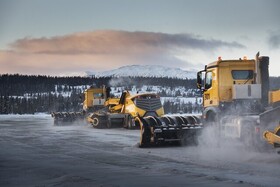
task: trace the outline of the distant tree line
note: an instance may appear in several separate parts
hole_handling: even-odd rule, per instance
[[[193,103],[189,102],[188,103],[184,103],[172,102],[168,101],[163,104],[163,107],[166,114],[182,113],[186,113],[190,114],[195,113],[202,113],[203,107],[200,103],[199,105],[198,102]]]
[[[95,85],[99,87],[103,85],[108,86],[122,86],[131,87],[133,86],[140,87],[144,85],[151,85],[168,86],[172,88],[179,86],[185,87],[187,89],[196,88],[196,81],[193,79],[183,79],[167,78],[145,77],[93,77],[95,76],[87,77],[61,77],[45,76],[37,75],[39,76],[31,75],[8,74],[0,75],[0,95],[22,95],[26,93],[39,93],[55,91],[56,86],[64,86],[71,87],[76,86],[91,85]]]
[[[95,85],[99,87],[103,85],[108,86],[124,86],[129,89],[133,86],[140,88],[144,85],[149,85],[168,86],[173,89],[177,86],[181,86],[187,89],[195,88],[196,81],[192,79],[188,80],[169,78],[141,77],[93,77],[95,76],[87,77],[62,77],[34,75],[4,74],[0,76],[0,114],[10,114],[8,113],[20,114],[41,112],[72,111],[80,111],[82,108],[81,104],[82,100],[81,98],[83,91],[91,85]],[[174,106],[173,108],[179,108]]]

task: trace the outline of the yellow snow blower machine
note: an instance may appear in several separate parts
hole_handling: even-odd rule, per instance
[[[121,126],[127,128],[132,129],[139,125],[135,119],[136,117],[155,116],[163,116],[164,112],[160,99],[158,95],[154,93],[144,93],[132,95],[127,91],[124,91],[120,98],[109,98],[105,101],[103,109],[97,111],[90,114],[87,119],[95,128],[110,128],[114,126]]]
[[[110,97],[110,89],[105,87],[100,88],[92,87],[84,92],[83,112],[73,112],[71,113],[63,112],[52,113],[55,124],[75,123],[80,120],[84,121],[85,120],[95,128],[105,128],[122,127],[130,129],[140,128],[140,147],[145,147],[155,145],[160,145],[167,142],[178,142],[182,144],[195,142],[196,137],[202,126],[199,118],[192,116],[165,116],[163,107],[159,95],[154,93],[143,93],[131,95],[127,90],[123,92],[120,98]]]
[[[165,116],[159,95],[152,93],[146,93],[131,95],[128,91],[122,93],[121,98],[109,98],[104,104],[104,109],[91,113],[87,119],[95,128],[110,128],[114,126],[120,127],[124,127],[129,129],[140,128],[140,147],[146,147],[154,145],[160,145],[167,142],[178,142],[182,144],[189,143],[194,143],[198,133],[202,126],[198,117],[192,116]]]
[[[98,88],[93,86],[84,91],[83,111],[79,112],[58,112],[52,113],[52,116],[56,125],[60,124],[75,123],[81,120],[85,120],[89,123],[96,128],[106,128],[117,127],[134,128],[138,125],[135,121],[135,117],[156,116],[162,116],[164,112],[159,95],[152,93],[144,93],[132,95],[127,91],[123,92],[120,98],[110,97],[110,88],[104,87]]]

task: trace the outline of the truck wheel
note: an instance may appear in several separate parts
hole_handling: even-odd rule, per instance
[[[100,121],[99,121],[98,117],[94,117],[93,119],[92,117],[92,126],[96,128],[100,125]]]
[[[216,125],[216,124],[218,120],[217,118],[217,114],[215,112],[209,111],[206,116],[206,123],[210,126]]]
[[[95,115],[91,117],[92,119],[92,126],[95,128],[102,128],[106,127],[107,120],[105,116],[101,116]]]
[[[140,133],[141,133],[140,136],[140,142],[139,146],[140,148],[149,147],[151,143],[151,132],[149,128],[147,127],[141,126]]]

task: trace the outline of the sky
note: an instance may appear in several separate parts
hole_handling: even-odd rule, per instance
[[[129,65],[159,65],[186,70],[197,71],[203,69],[205,65],[216,60],[220,56],[224,59],[237,59],[246,56],[251,60],[259,50],[261,55],[270,57],[270,76],[280,76],[280,0],[164,0],[39,0],[0,0],[0,74],[13,74],[52,75],[56,76],[67,75],[81,75],[87,71],[97,72],[109,70]]]

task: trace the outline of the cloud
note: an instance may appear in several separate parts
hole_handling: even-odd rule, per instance
[[[0,62],[1,68],[0,73],[15,73],[40,74],[50,74],[52,75],[63,74],[80,71],[87,71],[91,70],[96,71],[108,70],[114,68],[126,65],[139,64],[155,64],[166,65],[171,67],[194,68],[191,58],[185,59],[176,58],[182,53],[186,54],[196,52],[212,52],[216,50],[225,48],[236,49],[245,48],[245,46],[236,42],[229,42],[213,39],[205,39],[200,36],[189,34],[173,34],[149,32],[135,32],[108,30],[100,30],[98,31],[76,33],[62,36],[35,38],[28,37],[17,40],[9,45],[10,48],[4,51],[0,51]]]
[[[271,32],[269,36],[268,43],[270,48],[272,49],[276,49],[280,48],[280,33],[278,32]]]
[[[191,34],[172,34],[148,32],[130,32],[124,31],[102,30],[104,31],[84,32],[49,38],[26,38],[20,39],[10,45],[13,50],[22,52],[33,53],[56,54],[74,55],[79,54],[136,54],[160,52],[164,52],[178,48],[187,48],[206,50],[213,50],[221,47],[242,48],[245,46],[236,42],[227,42],[211,39],[207,40]]]

